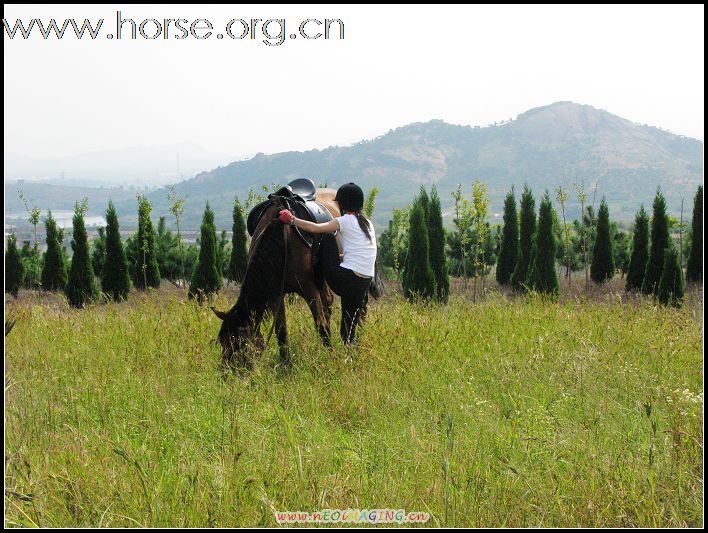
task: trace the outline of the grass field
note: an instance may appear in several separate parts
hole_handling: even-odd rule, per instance
[[[215,337],[220,323],[210,310],[185,300],[176,289],[133,295],[129,302],[71,310],[55,298],[25,297],[6,303],[6,314],[17,322],[6,341],[5,378],[5,524],[9,526],[275,526],[274,510],[369,509],[389,508],[430,512],[429,526],[703,526],[703,430],[702,319],[699,298],[682,310],[659,308],[646,301],[609,296],[592,299],[566,298],[557,303],[510,297],[495,291],[475,303],[457,293],[446,306],[428,307],[406,303],[396,293],[372,305],[358,352],[346,353],[339,341],[331,352],[320,345],[308,310],[301,299],[288,304],[289,326],[295,362],[291,372],[279,372],[274,338],[251,373],[222,380]],[[216,306],[224,310],[235,300],[233,290],[217,297]],[[338,331],[339,309],[335,309],[333,331]]]

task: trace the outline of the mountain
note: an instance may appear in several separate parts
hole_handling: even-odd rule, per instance
[[[689,205],[698,184],[703,182],[703,142],[652,127],[637,124],[594,107],[570,102],[558,102],[524,112],[514,120],[486,127],[452,125],[439,120],[410,124],[390,131],[384,135],[346,147],[333,146],[323,150],[262,154],[197,174],[194,178],[178,183],[175,188],[180,196],[188,196],[184,214],[184,227],[198,228],[206,200],[215,211],[217,225],[221,230],[231,228],[232,202],[236,194],[244,201],[249,189],[277,183],[284,184],[294,178],[309,177],[316,183],[336,187],[347,181],[356,181],[365,191],[376,185],[380,189],[374,220],[379,229],[387,224],[393,208],[408,205],[421,184],[438,187],[447,223],[451,223],[452,194],[459,181],[467,194],[471,194],[473,180],[478,179],[487,184],[491,202],[490,212],[500,223],[504,196],[513,184],[519,197],[524,182],[532,186],[538,201],[546,188],[552,193],[561,184],[567,188],[571,199],[567,214],[570,219],[579,216],[579,207],[572,184],[582,177],[587,191],[588,203],[599,205],[602,195],[607,198],[612,219],[631,223],[642,202],[649,210],[658,185],[665,192],[671,213],[678,216],[681,196],[685,199],[685,220],[689,217]],[[165,188],[146,193],[153,204],[155,217],[169,213]],[[119,212],[129,225],[137,219],[135,198],[115,202]],[[89,203],[100,214],[106,206]]]
[[[189,217],[197,223],[207,199],[215,210],[220,228],[230,226],[231,203],[235,194],[244,199],[249,188],[304,177],[335,187],[347,181],[354,181],[366,189],[376,185],[380,190],[374,220],[380,227],[386,224],[393,208],[408,204],[421,184],[437,186],[444,208],[452,205],[451,194],[459,181],[469,195],[474,178],[487,183],[491,201],[490,212],[501,213],[504,196],[513,184],[518,191],[527,182],[539,197],[547,187],[551,192],[559,185],[564,184],[573,198],[572,184],[582,177],[591,204],[597,182],[596,205],[606,195],[613,219],[631,221],[640,204],[650,206],[657,187],[661,185],[672,211],[678,213],[681,196],[689,200],[703,179],[703,142],[651,127],[637,124],[592,106],[566,102],[558,102],[525,112],[512,121],[484,128],[454,125],[438,120],[399,127],[382,136],[347,147],[332,147],[322,150],[263,154],[203,173],[177,185],[178,194],[189,196],[188,205],[197,212]],[[158,212],[166,211],[165,193],[157,191],[150,195]],[[570,217],[577,216],[579,209],[576,201],[570,200]]]

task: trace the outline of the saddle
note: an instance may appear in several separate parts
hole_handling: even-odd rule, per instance
[[[249,214],[247,220],[247,228],[249,235],[253,236],[256,228],[266,210],[274,201],[281,200],[296,217],[316,223],[326,222],[334,219],[326,207],[315,200],[316,194],[316,186],[312,180],[305,178],[300,178],[293,181],[268,196],[268,200],[262,202],[254,207]],[[301,240],[309,247],[318,247],[323,234],[315,234],[293,227]]]

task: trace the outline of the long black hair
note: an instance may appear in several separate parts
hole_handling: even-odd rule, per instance
[[[370,242],[372,242],[372,238],[370,232],[370,227],[368,219],[364,215],[361,211],[355,212],[355,215],[360,227]]]

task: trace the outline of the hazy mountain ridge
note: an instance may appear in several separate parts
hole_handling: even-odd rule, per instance
[[[420,184],[437,185],[444,207],[452,204],[451,194],[459,180],[470,192],[473,179],[480,179],[488,185],[492,202],[491,212],[500,212],[504,195],[513,184],[520,188],[526,181],[540,196],[545,188],[552,190],[563,183],[569,189],[578,178],[583,177],[591,202],[594,191],[594,183],[598,181],[597,204],[603,194],[607,197],[613,217],[630,221],[641,203],[649,206],[657,185],[663,188],[673,212],[678,212],[681,195],[689,199],[703,179],[703,142],[673,134],[654,127],[639,125],[588,105],[560,102],[524,112],[515,120],[484,128],[448,124],[439,120],[402,126],[374,139],[344,147],[256,156],[248,161],[236,162],[202,174],[177,186],[181,194],[189,194],[192,201],[203,204],[207,199],[221,213],[221,223],[228,223],[224,216],[235,193],[243,198],[248,188],[273,182],[284,183],[296,177],[312,177],[316,182],[336,186],[351,179],[366,189],[377,185],[381,190],[375,219],[378,224],[386,224],[392,208],[406,205]],[[159,192],[152,196],[159,203]],[[571,213],[576,208],[571,198]]]
[[[347,181],[355,181],[366,190],[375,185],[380,189],[374,221],[380,227],[386,224],[393,208],[407,205],[421,184],[437,186],[444,209],[452,206],[451,194],[459,181],[469,195],[474,178],[487,183],[491,200],[490,214],[500,213],[505,193],[515,184],[518,197],[525,182],[535,190],[538,200],[545,189],[552,191],[561,184],[568,188],[571,198],[568,216],[575,217],[578,210],[571,184],[583,177],[589,202],[593,201],[594,183],[598,183],[596,204],[606,195],[613,219],[631,221],[640,204],[650,207],[657,185],[665,191],[671,213],[678,214],[681,196],[685,199],[685,216],[698,184],[703,182],[703,142],[636,123],[593,107],[569,102],[559,102],[522,113],[514,120],[486,127],[452,125],[439,120],[414,123],[394,129],[381,136],[346,147],[333,146],[322,150],[262,154],[204,172],[175,186],[179,194],[188,198],[185,208],[185,224],[198,227],[206,200],[211,203],[219,228],[230,228],[233,197],[245,198],[249,188],[274,183],[286,183],[293,178],[310,177],[317,183],[335,187]],[[165,189],[148,192],[156,216],[169,213]],[[120,215],[135,219],[136,201],[116,201]]]

